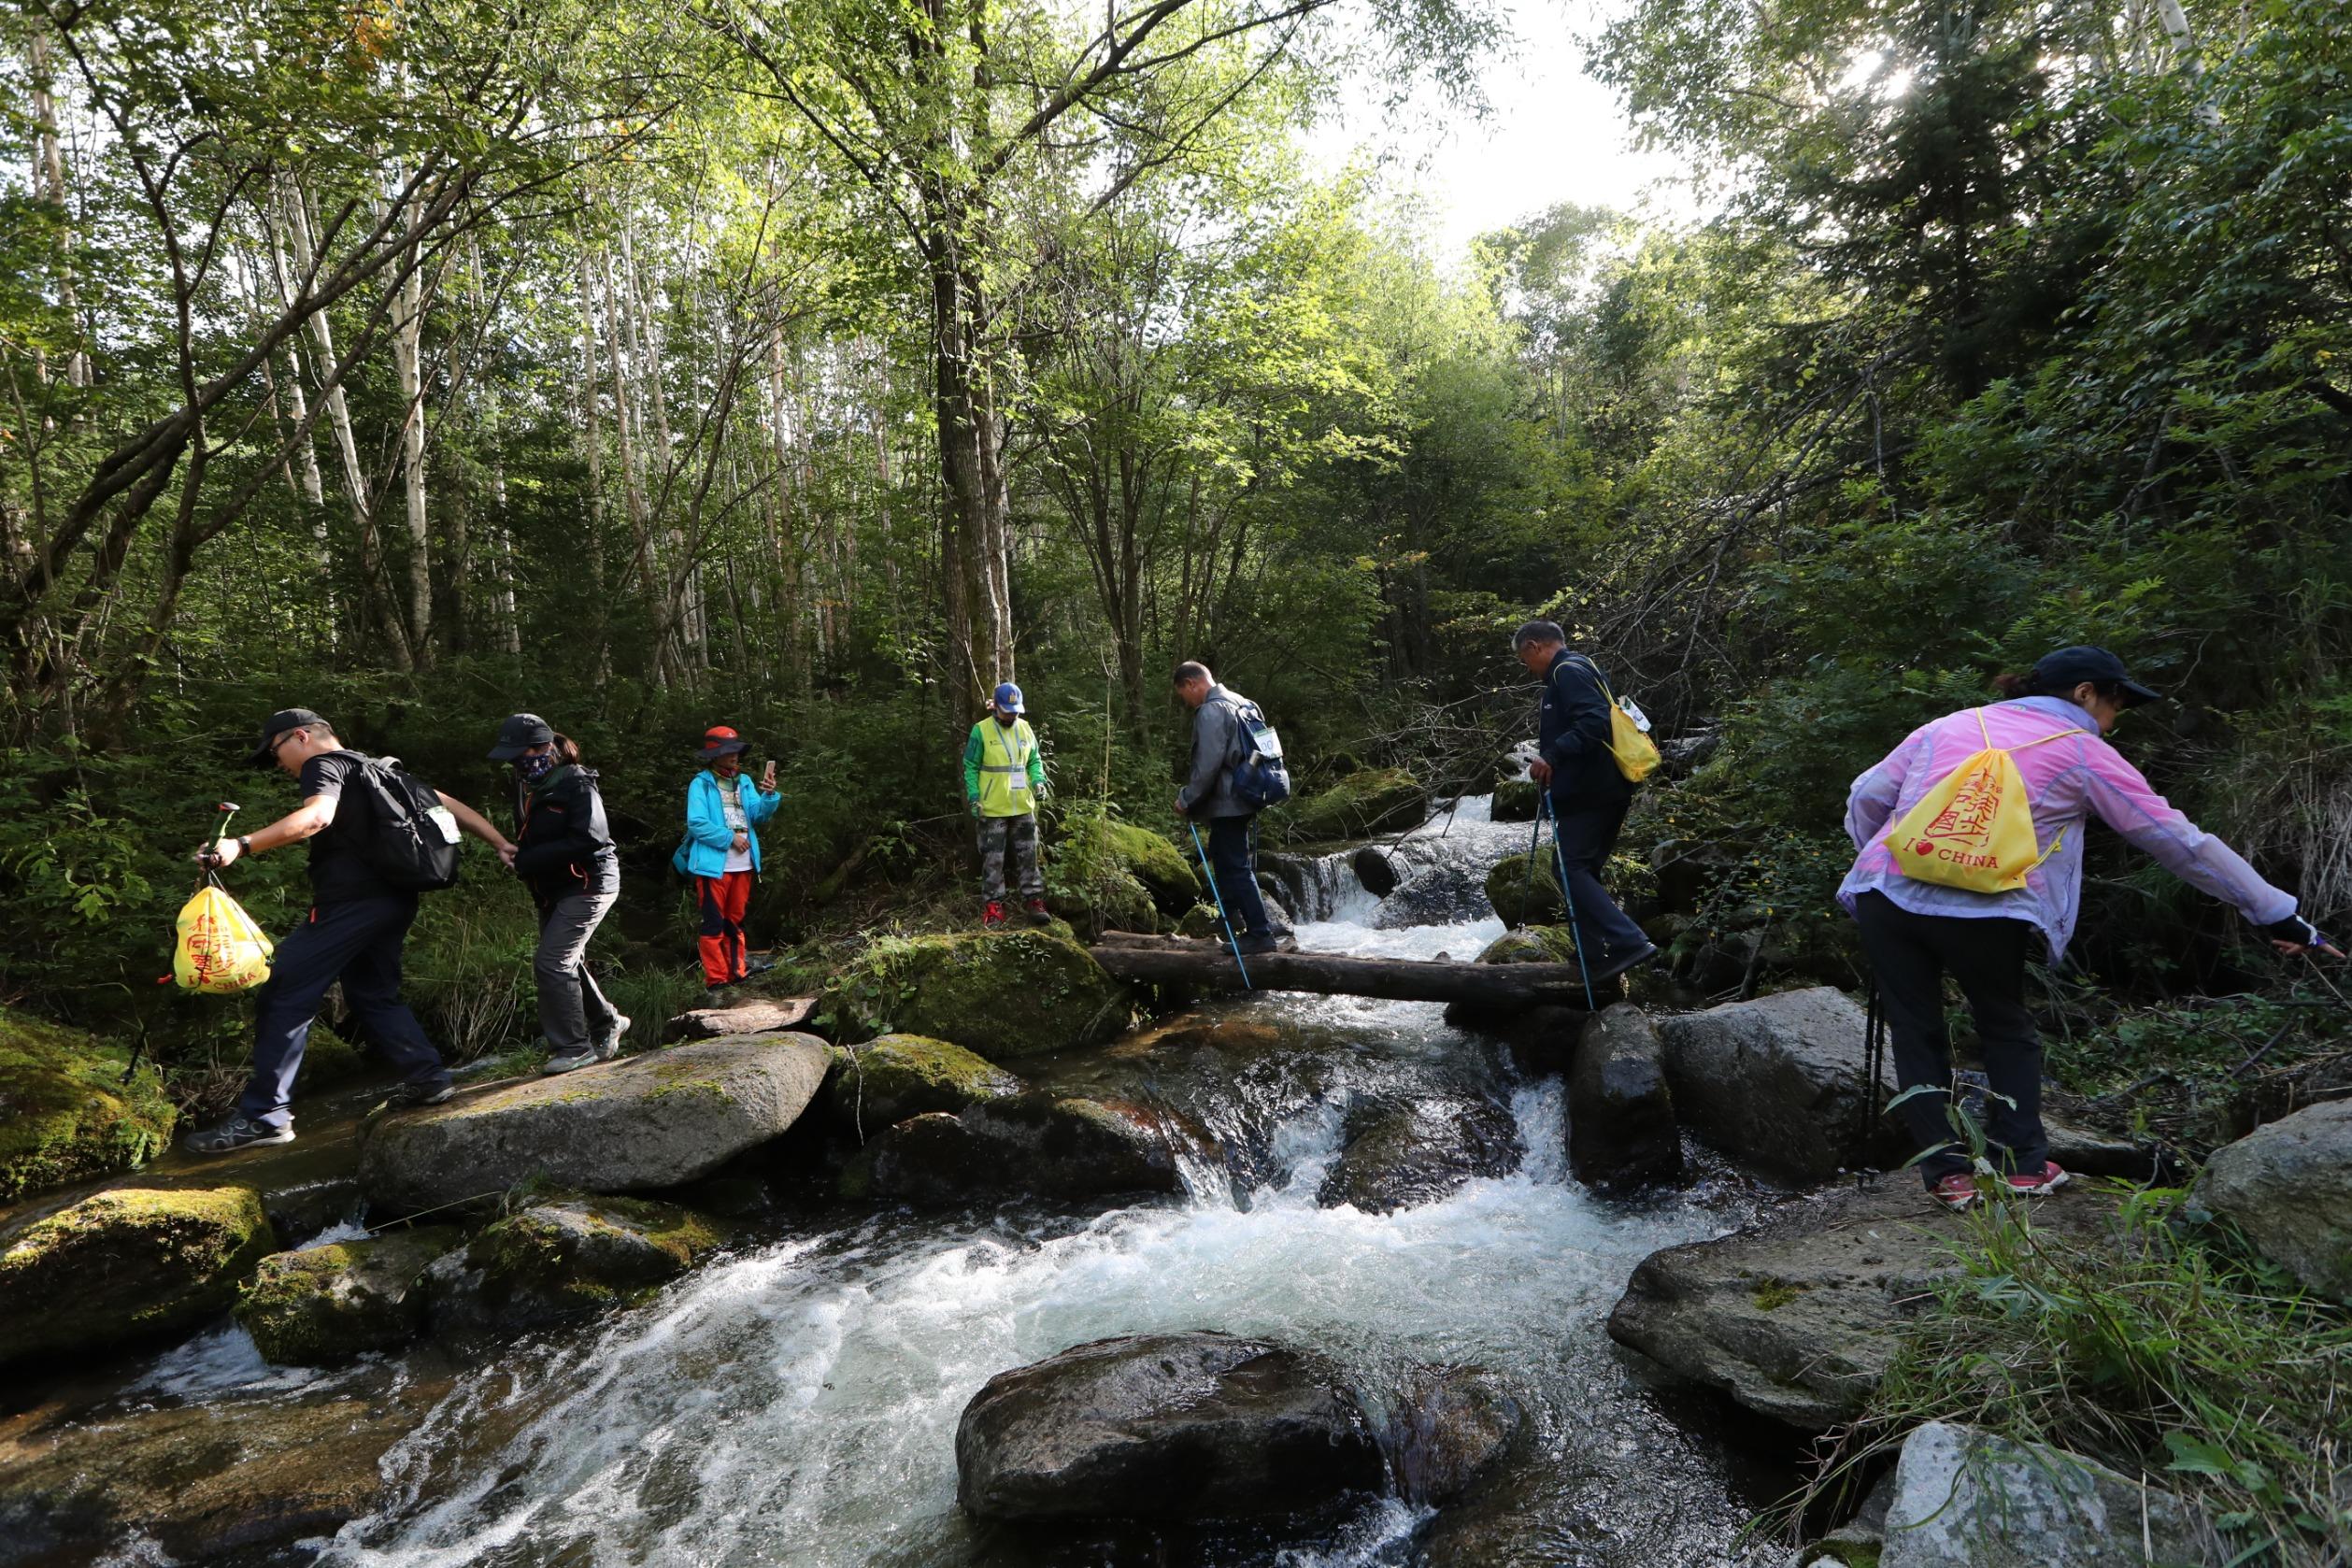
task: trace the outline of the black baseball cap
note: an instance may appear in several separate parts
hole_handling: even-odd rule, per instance
[[[264,720],[259,744],[247,759],[249,765],[264,767],[275,764],[277,742],[289,732],[300,728],[315,728],[333,733],[331,724],[314,710],[297,707],[275,711]]]
[[[511,761],[532,747],[551,743],[555,735],[549,724],[536,714],[523,712],[511,715],[501,722],[495,746],[487,754],[493,761]]]
[[[2057,692],[2085,682],[2117,685],[2123,690],[2126,707],[2160,700],[2162,694],[2131,678],[2121,660],[2106,649],[2090,646],[2074,646],[2055,650],[2036,662],[2032,671],[2037,687]]]

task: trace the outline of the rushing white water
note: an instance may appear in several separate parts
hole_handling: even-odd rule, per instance
[[[397,1501],[325,1546],[324,1561],[354,1565],[1008,1563],[1041,1561],[956,1510],[953,1435],[962,1408],[989,1376],[1093,1338],[1150,1330],[1208,1328],[1276,1336],[1332,1353],[1376,1406],[1405,1362],[1475,1362],[1502,1374],[1531,1409],[1534,1430],[1516,1492],[1532,1562],[1728,1562],[1740,1514],[1719,1463],[1649,1406],[1599,1327],[1634,1263],[1651,1249],[1722,1230],[1731,1219],[1680,1194],[1643,1205],[1604,1205],[1566,1177],[1559,1083],[1514,1084],[1491,1049],[1447,1028],[1435,1005],[1286,995],[1246,998],[1207,1010],[1181,1050],[1124,1086],[1139,1098],[1162,1098],[1257,1153],[1234,1180],[1195,1179],[1190,1194],[1085,1216],[1029,1203],[947,1217],[895,1214],[776,1243],[704,1270],[596,1334],[515,1351],[473,1374],[385,1462]],[[1470,1093],[1506,1095],[1524,1151],[1513,1175],[1470,1181],[1442,1201],[1384,1216],[1318,1205],[1318,1189],[1342,1144],[1345,1106],[1365,1094]],[[1502,928],[1473,906],[1447,921],[1389,929],[1367,895],[1300,926],[1306,947],[1466,959]],[[1411,1561],[1430,1512],[1392,1500],[1368,1504],[1328,1537],[1217,1560],[1305,1566]],[[1399,847],[1418,875],[1481,876],[1505,839],[1477,804]],[[1072,1073],[1115,1071],[1092,1057]]]

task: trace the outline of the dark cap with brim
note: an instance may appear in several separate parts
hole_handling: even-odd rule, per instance
[[[2126,707],[2161,700],[2161,693],[2131,678],[2121,659],[2106,649],[2090,646],[2075,646],[2055,650],[2037,661],[2032,671],[2037,686],[2048,691],[2061,691],[2087,682],[2117,686],[2124,691]]]
[[[316,728],[332,732],[332,725],[315,711],[298,707],[276,711],[264,722],[260,744],[246,758],[249,765],[265,768],[276,762],[276,743],[288,732],[301,728]]]
[[[748,742],[740,737],[736,731],[727,726],[714,726],[706,733],[703,745],[697,755],[700,760],[711,761],[748,750]]]
[[[512,715],[501,722],[496,743],[487,755],[494,761],[511,761],[534,747],[551,743],[555,737],[551,726],[536,714],[524,712]]]

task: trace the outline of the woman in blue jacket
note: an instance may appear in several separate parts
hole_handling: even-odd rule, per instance
[[[733,728],[721,725],[707,730],[699,757],[706,765],[687,786],[686,834],[675,862],[695,879],[702,919],[699,948],[707,985],[715,990],[742,980],[749,972],[742,924],[762,858],[756,827],[773,815],[781,800],[775,789],[776,763],[769,761],[757,786],[742,776],[742,755],[748,746]]]

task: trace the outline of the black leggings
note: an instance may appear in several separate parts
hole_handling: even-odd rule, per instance
[[[2000,1170],[2038,1171],[2047,1160],[2047,1140],[2040,1115],[2043,1055],[2036,1026],[2022,999],[2025,962],[2037,928],[2024,919],[1919,915],[1874,891],[1859,895],[1855,912],[1891,1037],[1894,1067],[1902,1090],[1926,1084],[1938,1091],[1909,1099],[1896,1112],[1920,1148],[1937,1147],[1918,1164],[1927,1185],[1970,1168],[1968,1150],[1947,1116],[1952,1076],[1941,980],[1948,973],[1959,984],[1976,1025],[1991,1092],[1987,1101],[1989,1156]]]

